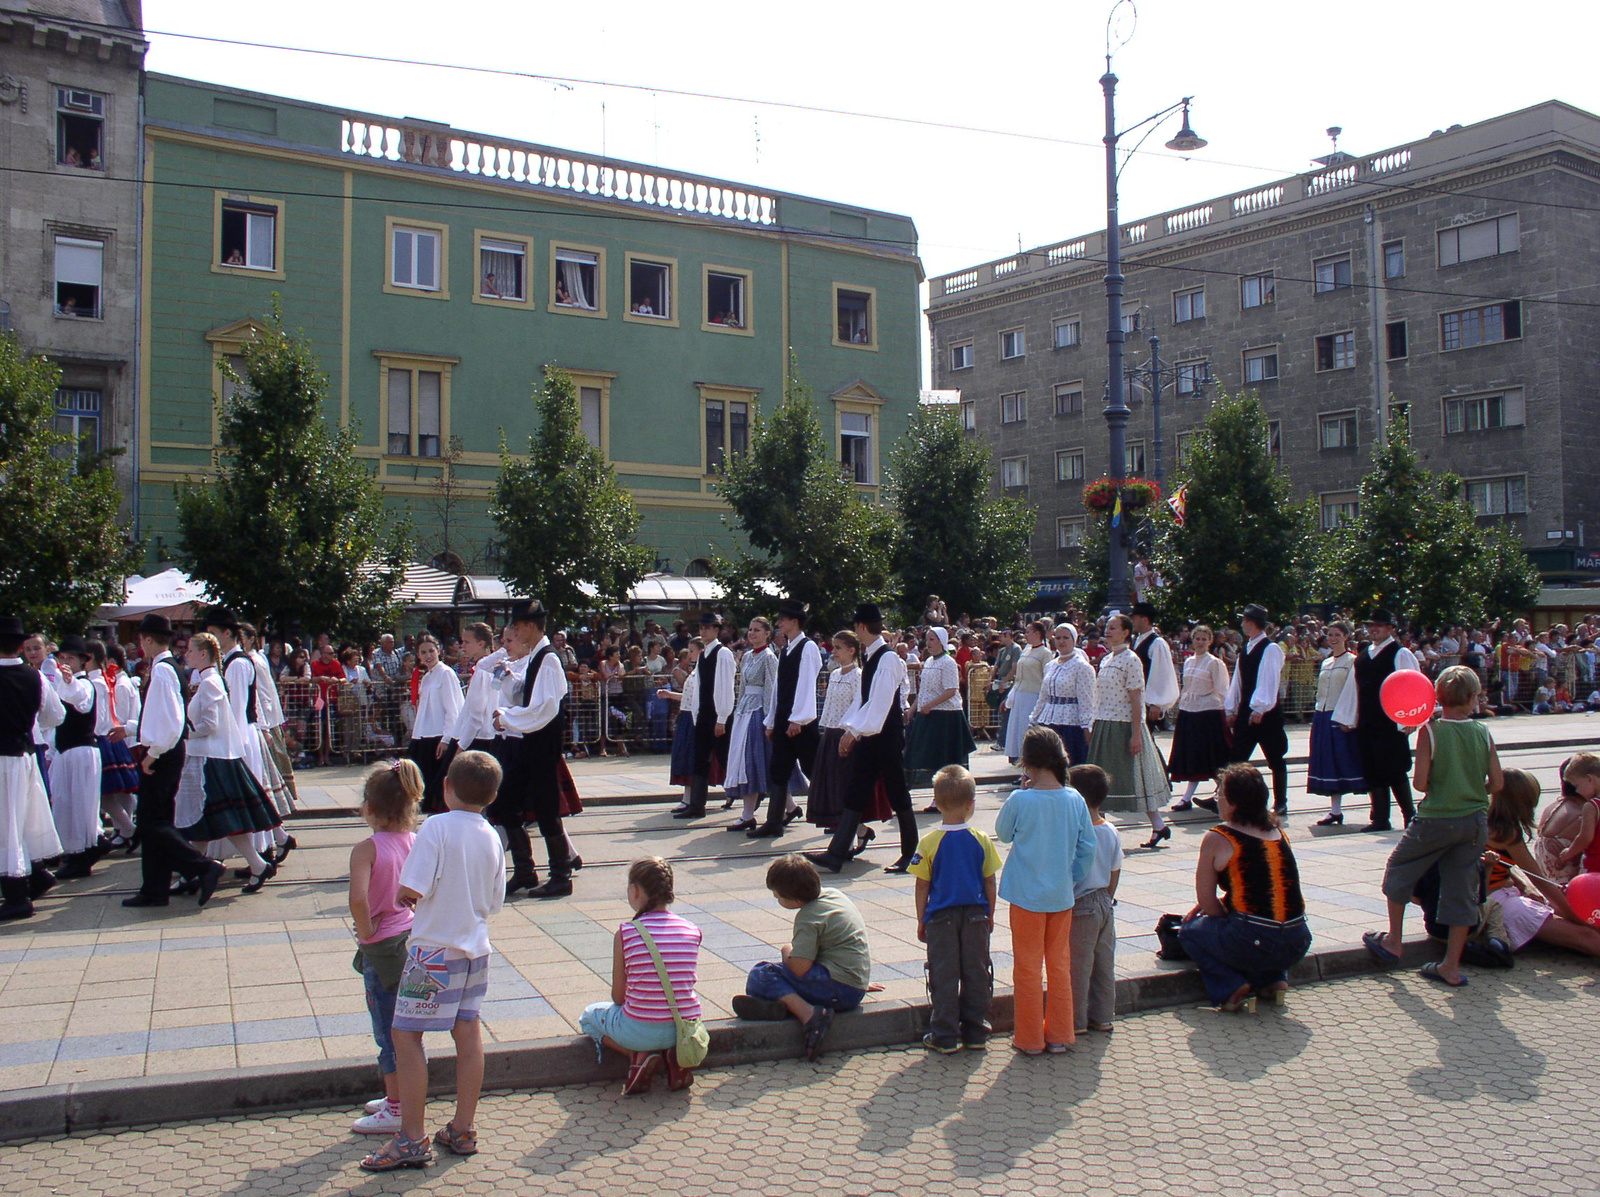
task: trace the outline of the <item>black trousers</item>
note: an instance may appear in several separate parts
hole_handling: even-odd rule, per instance
[[[780,823],[784,816],[790,781],[796,766],[814,768],[820,737],[816,720],[800,726],[798,733],[792,736],[775,728],[772,736],[768,770],[771,802],[767,815],[768,823]]]
[[[1248,762],[1259,746],[1268,765],[1271,776],[1275,809],[1281,814],[1288,810],[1286,760],[1288,743],[1281,712],[1266,713],[1259,723],[1250,723],[1250,711],[1245,709],[1240,711],[1233,729],[1233,755],[1236,762]]]
[[[487,817],[504,829],[515,872],[536,876],[530,839],[523,824],[530,814],[536,821],[547,850],[550,881],[565,881],[571,878],[571,864],[567,849],[567,839],[560,814],[559,769],[562,738],[559,727],[552,737],[547,730],[517,739],[498,740],[504,774],[500,791],[488,810]]]
[[[903,767],[903,733],[896,714],[892,713],[883,732],[854,741],[849,758],[849,780],[843,803],[845,816],[828,848],[828,853],[841,861],[849,856],[853,837],[880,781],[896,818],[900,836],[901,855],[908,857],[916,853],[918,830]]]
[[[702,722],[698,710],[695,714],[694,765],[693,776],[700,778],[709,778],[711,773],[711,763],[714,758],[720,763],[725,774],[728,761],[730,737],[725,728],[725,734],[719,737],[715,733],[714,715]]]
[[[424,795],[421,805],[424,812],[430,814],[441,813],[445,810],[442,791],[442,785],[449,758],[441,759],[436,755],[442,737],[411,738],[406,749],[406,757],[418,766],[424,780]]]
[[[1391,798],[1399,807],[1405,821],[1409,823],[1416,813],[1410,783],[1411,752],[1409,738],[1384,716],[1370,719],[1365,711],[1358,715],[1357,741],[1365,778],[1368,783],[1372,823],[1387,824],[1391,818]]]
[[[140,772],[136,818],[136,827],[141,841],[142,895],[167,900],[174,871],[188,878],[200,877],[211,862],[181,836],[175,825],[175,799],[186,756],[184,744],[180,744],[158,757],[150,773]]]

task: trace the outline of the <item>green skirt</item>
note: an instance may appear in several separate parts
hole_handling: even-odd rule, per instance
[[[915,715],[908,731],[903,760],[909,786],[918,787],[930,785],[932,774],[949,765],[967,766],[970,754],[977,749],[964,711],[947,710]]]
[[[1108,775],[1108,799],[1134,800],[1139,810],[1159,810],[1171,802],[1171,790],[1166,771],[1166,764],[1146,726],[1141,723],[1142,748],[1137,755],[1130,753],[1128,747],[1132,732],[1131,722],[1096,720],[1093,725],[1089,745],[1089,762],[1102,768]]]

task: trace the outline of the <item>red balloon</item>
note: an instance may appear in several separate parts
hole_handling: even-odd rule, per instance
[[[1406,728],[1417,727],[1427,722],[1432,717],[1436,703],[1434,684],[1420,671],[1407,669],[1394,671],[1383,681],[1380,692],[1380,702],[1386,714],[1399,725]]]
[[[1566,886],[1566,895],[1576,917],[1592,926],[1600,927],[1600,873],[1589,872],[1580,874]]]

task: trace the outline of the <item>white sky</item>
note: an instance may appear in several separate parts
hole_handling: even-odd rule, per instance
[[[279,0],[245,10],[207,0],[145,0],[149,69],[387,115],[427,117],[465,129],[618,157],[907,214],[915,219],[929,276],[1104,226],[1102,72],[1108,0],[978,6],[889,4],[780,6],[502,0],[493,4]],[[1600,74],[1593,70],[1600,6],[1586,0],[1546,3],[1535,20],[1508,19],[1504,3],[1464,0],[1445,6],[1413,0],[1346,0],[1336,5],[1290,0],[1140,0],[1135,35],[1117,54],[1119,126],[1125,127],[1192,93],[1194,129],[1211,144],[1186,161],[1159,148],[1177,127],[1174,116],[1121,177],[1123,222],[1298,172],[1331,148],[1324,129],[1342,125],[1341,148],[1359,155],[1553,98],[1600,112]],[[1072,145],[734,103],[226,46],[159,36],[165,31],[535,72],[911,117],[1078,142]]]

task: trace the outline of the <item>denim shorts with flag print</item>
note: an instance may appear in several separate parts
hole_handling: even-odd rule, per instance
[[[487,990],[489,955],[471,958],[449,953],[446,948],[414,943],[408,946],[406,961],[397,990],[393,1029],[407,1031],[450,1031],[456,1021],[477,1019]]]

